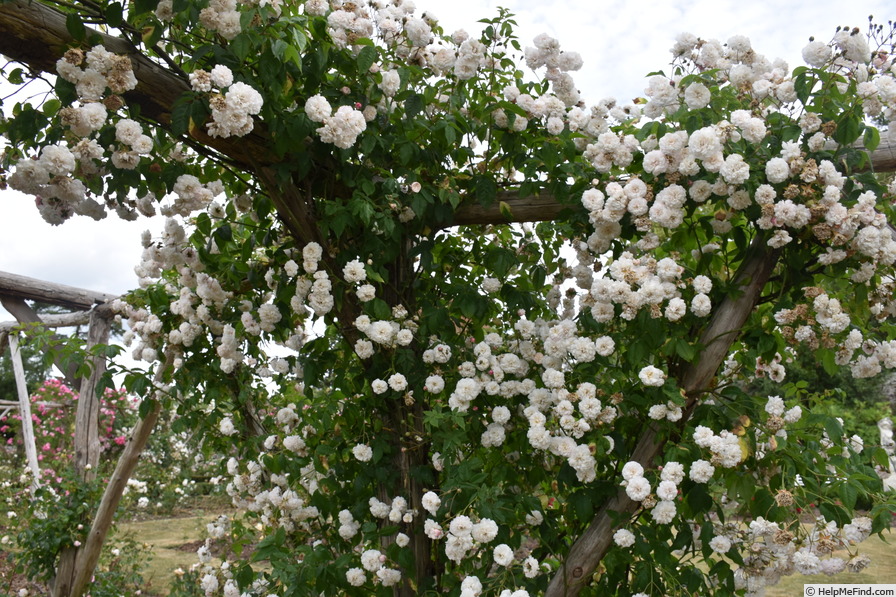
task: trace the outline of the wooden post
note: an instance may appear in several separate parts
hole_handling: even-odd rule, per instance
[[[86,481],[94,479],[99,462],[100,447],[98,427],[101,393],[96,389],[106,369],[105,357],[95,355],[91,360],[90,373],[81,382],[76,417],[74,444],[74,464],[76,472]],[[99,345],[108,343],[111,325],[111,314],[107,306],[95,308],[91,313],[87,341],[88,352]]]
[[[105,357],[95,355],[91,360],[90,373],[82,379],[78,399],[73,450],[73,465],[78,476],[83,482],[89,482],[95,479],[99,462],[100,448],[98,425],[101,395],[97,388],[101,377],[106,369]],[[76,577],[85,565],[85,557],[79,549],[73,547],[63,550],[60,555],[53,586],[54,596],[61,597],[73,594]],[[88,352],[97,346],[108,342],[111,325],[111,311],[106,305],[93,309],[90,316],[87,347]],[[102,545],[101,541],[95,548],[100,551]],[[95,560],[90,569],[91,575],[95,566]]]
[[[32,481],[31,488],[33,493],[39,485],[40,475],[30,405],[30,399],[27,388],[23,364],[16,334],[9,334],[9,341],[19,402],[22,425],[22,432],[28,466],[32,472]]]
[[[80,597],[85,593],[98,561],[104,541],[112,525],[115,511],[120,501],[127,483],[135,468],[161,412],[161,402],[157,401],[147,415],[136,424],[105,490],[85,543],[80,549],[72,582],[66,594],[72,597]],[[165,363],[157,369],[154,378],[155,384],[160,385],[173,361],[173,356],[169,355]]]

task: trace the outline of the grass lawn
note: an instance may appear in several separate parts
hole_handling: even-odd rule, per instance
[[[167,595],[176,569],[180,568],[186,570],[192,565],[198,562],[196,551],[203,543],[203,538],[207,536],[206,525],[217,518],[217,513],[198,516],[190,516],[168,519],[155,519],[137,522],[119,523],[119,533],[131,536],[138,542],[152,545],[152,555],[143,574],[148,584],[147,589],[150,594]]]

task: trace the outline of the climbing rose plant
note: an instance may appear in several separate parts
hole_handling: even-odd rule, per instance
[[[74,423],[78,394],[59,379],[48,379],[41,384],[30,397],[32,424],[34,431],[38,465],[41,471],[41,481],[52,485],[61,481],[60,474],[70,466],[72,458],[71,443],[74,432]],[[98,441],[107,458],[113,459],[127,441],[127,434],[134,421],[134,403],[123,390],[106,389],[101,396],[98,423]],[[16,464],[26,466],[21,418],[17,410],[0,417],[0,436],[10,455]]]
[[[483,22],[482,34],[445,33],[432,15],[392,2],[212,2],[140,1],[61,4],[70,48],[56,57],[53,97],[39,106],[22,100],[4,123],[9,186],[34,195],[43,218],[56,225],[76,215],[166,216],[161,237],[145,236],[139,288],[117,303],[133,356],[147,362],[154,378],[129,374],[126,387],[145,396],[143,415],[159,404],[177,411],[179,424],[203,432],[206,447],[227,454],[228,492],[248,518],[210,525],[212,538],[256,545],[252,556],[216,565],[202,548],[198,578],[205,595],[576,595],[759,594],[784,575],[858,571],[869,563],[857,544],[888,527],[893,506],[878,470],[887,457],[871,438],[852,437],[837,419],[812,412],[786,371],[791,354],[809,351],[824,368],[848,367],[859,378],[896,367],[892,200],[896,189],[871,172],[868,154],[881,140],[870,120],[896,120],[892,31],[847,29],[805,47],[800,68],[764,56],[740,35],[724,43],[683,33],[674,40],[672,66],[649,77],[644,97],[630,104],[579,97],[573,78],[583,59],[544,34],[523,48],[507,11]],[[744,382],[759,375],[780,383],[779,396],[750,395]],[[7,80],[22,84],[27,72],[9,67]],[[98,20],[110,26],[105,37],[84,25]]]

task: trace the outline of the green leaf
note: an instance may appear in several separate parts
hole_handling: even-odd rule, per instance
[[[889,461],[889,457],[885,449],[879,447],[874,449],[872,453],[872,457],[875,463],[879,466],[886,470],[890,465]]]
[[[513,214],[510,205],[504,201],[500,201],[499,206],[500,212],[503,217],[509,221],[513,221]]]
[[[350,205],[351,213],[359,218],[364,225],[369,224],[374,214],[374,207],[369,201],[362,199],[354,199]]]
[[[386,302],[381,299],[375,299],[370,302],[374,315],[377,319],[384,320],[391,318],[391,310]]]
[[[15,85],[19,85],[24,82],[23,75],[23,68],[16,68],[11,71],[7,77],[7,80],[11,83]]]
[[[685,493],[688,505],[692,510],[694,514],[710,511],[713,505],[713,500],[703,484],[696,484]]]
[[[683,338],[677,338],[675,342],[675,353],[684,360],[688,362],[693,360],[697,353],[696,348]]]
[[[280,39],[276,39],[271,42],[271,50],[275,57],[279,59],[282,62],[284,62],[284,55],[286,50],[289,46],[284,40]]]
[[[158,0],[133,0],[132,6],[130,14],[132,19],[136,15],[146,13],[155,10],[158,4]]]
[[[46,116],[51,117],[55,115],[58,111],[61,106],[61,102],[56,99],[49,99],[42,105],[41,109]]]
[[[866,151],[871,152],[878,148],[880,141],[880,133],[876,127],[866,126],[863,140],[863,144]]]
[[[232,241],[233,237],[232,229],[230,224],[224,224],[215,230],[215,236],[217,241],[221,243],[226,243]]]
[[[155,25],[146,25],[141,30],[141,38],[144,44],[149,47],[155,46],[161,39],[164,29],[163,27]]]
[[[826,416],[823,423],[825,429],[830,439],[840,438],[843,434],[842,424],[834,417]]]
[[[826,503],[821,503],[818,507],[821,514],[829,521],[836,521],[840,527],[841,526],[851,521],[852,516],[842,508]]]
[[[649,348],[645,342],[639,341],[635,341],[629,345],[627,352],[627,359],[630,365],[635,366],[643,363],[649,352]]]
[[[801,103],[806,104],[812,89],[816,81],[814,74],[811,70],[805,67],[799,67],[794,70],[793,76],[794,90]]]
[[[261,561],[268,560],[279,552],[285,540],[285,530],[280,526],[275,533],[266,537],[259,542],[252,556],[252,561]]]
[[[861,133],[862,121],[860,117],[853,113],[849,112],[844,114],[837,122],[837,129],[832,136],[833,139],[842,145],[846,146],[851,144],[857,140]]]
[[[192,94],[187,92],[174,102],[171,114],[171,122],[172,132],[176,135],[183,135],[189,130],[192,102]]]
[[[202,211],[196,218],[195,223],[198,231],[205,236],[209,235],[211,231],[211,220],[208,214]]]
[[[113,2],[109,4],[105,14],[106,20],[109,26],[119,28],[123,22],[123,6],[117,2]]]
[[[594,510],[591,498],[585,491],[580,491],[570,495],[570,505],[572,506],[578,521],[585,522],[591,520]]]
[[[446,143],[449,145],[453,145],[457,139],[455,127],[450,123],[445,123],[445,125],[442,129],[445,139]]]
[[[406,166],[410,164],[413,159],[416,152],[416,146],[409,142],[400,145],[398,149],[399,161],[402,165]]]
[[[852,510],[855,508],[856,502],[858,497],[858,493],[857,489],[845,481],[844,483],[839,484],[838,493],[842,503],[847,509]]]
[[[497,196],[497,185],[490,175],[477,175],[475,182],[475,193],[478,200],[482,205],[487,206],[491,205],[495,200]]]
[[[369,70],[378,57],[377,48],[371,45],[366,45],[359,53],[356,59],[359,74],[363,75],[369,72]]]
[[[515,266],[517,262],[515,253],[511,250],[499,247],[491,247],[485,255],[485,263],[488,268],[492,270],[499,279],[506,277],[511,268]]]
[[[238,35],[228,44],[228,48],[239,61],[244,61],[249,54],[252,48],[252,44],[248,35],[245,32]]]
[[[70,35],[77,41],[83,41],[86,36],[86,29],[78,14],[76,13],[69,13],[66,17],[66,28]]]
[[[294,28],[292,32],[293,36],[293,45],[300,54],[304,52],[307,47],[308,42],[308,38],[302,30],[298,28]]]
[[[831,350],[824,350],[819,353],[820,361],[825,372],[830,376],[834,376],[839,372],[840,368],[836,363],[836,354]]]
[[[408,118],[413,118],[422,112],[424,105],[423,98],[418,94],[411,94],[405,101],[405,112]]]

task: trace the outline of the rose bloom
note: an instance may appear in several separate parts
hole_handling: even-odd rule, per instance
[[[635,540],[634,534],[630,531],[626,529],[619,529],[614,533],[613,537],[615,544],[623,548],[629,547],[634,544]]]
[[[649,482],[643,477],[635,477],[627,482],[626,492],[630,499],[634,501],[642,501],[650,494],[651,488]]]
[[[352,451],[355,458],[362,462],[367,462],[371,460],[373,453],[372,449],[368,445],[364,444],[357,444]]]
[[[507,544],[500,544],[495,548],[493,553],[496,564],[503,566],[509,566],[513,561],[513,551]]]
[[[665,373],[659,369],[651,365],[648,365],[639,372],[639,378],[644,385],[658,387],[663,385],[665,381]]]

